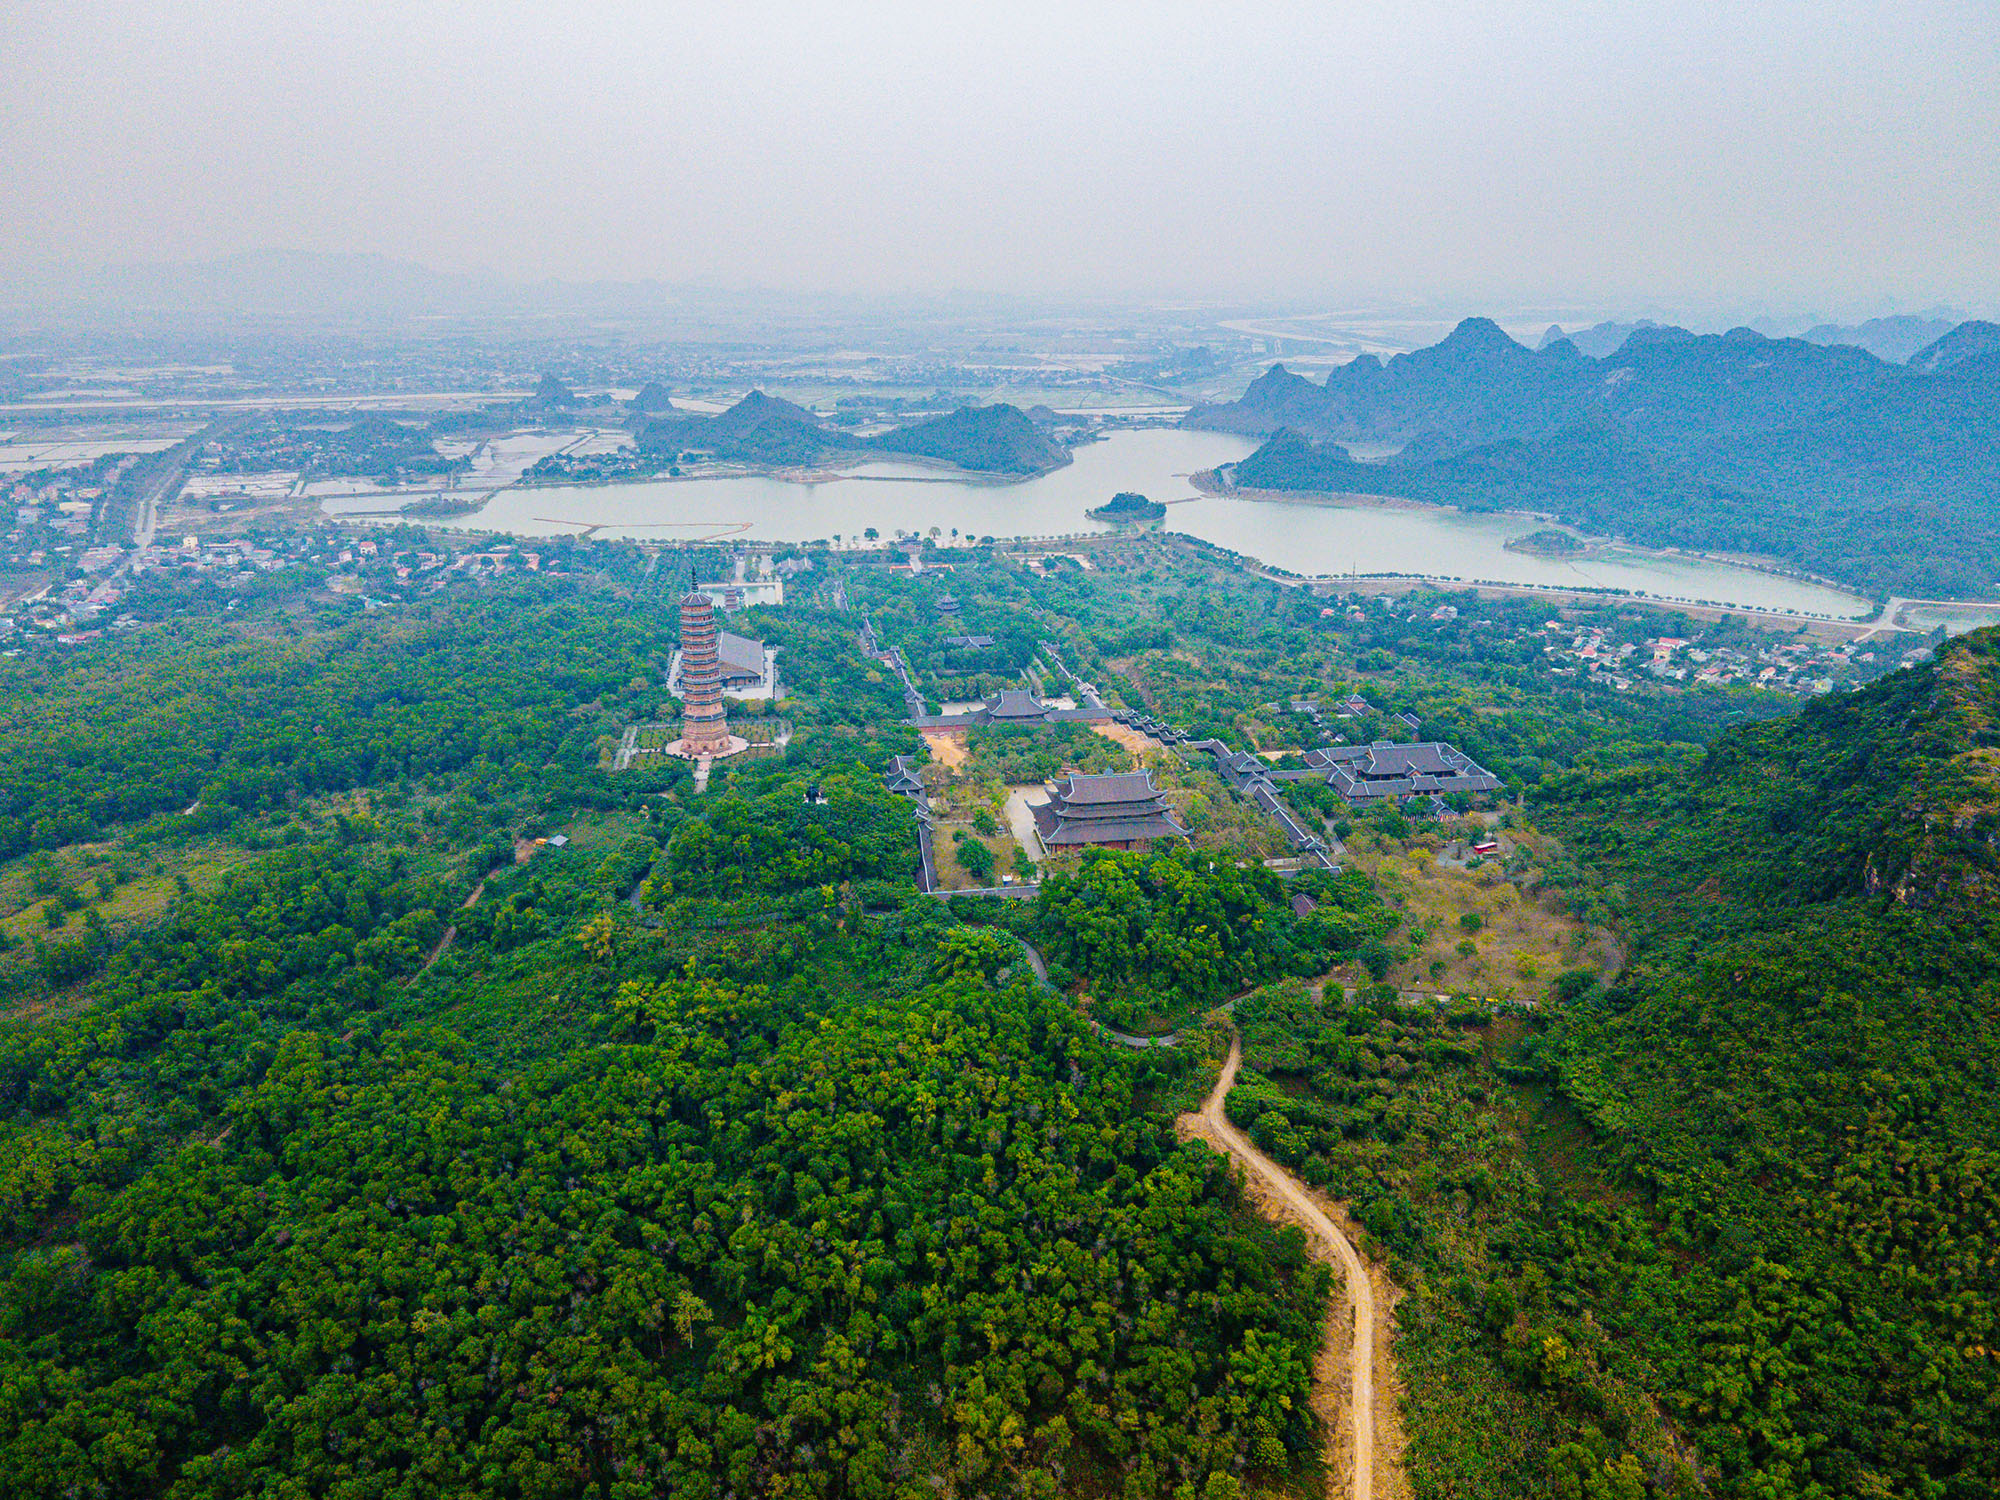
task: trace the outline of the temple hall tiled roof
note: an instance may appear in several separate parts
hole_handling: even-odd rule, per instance
[[[1380,741],[1365,745],[1310,750],[1304,758],[1306,766],[1325,775],[1327,782],[1351,803],[1422,794],[1440,795],[1452,792],[1489,793],[1499,789],[1500,781],[1452,746],[1441,742],[1399,743]]]
[[[1048,706],[1034,694],[1024,689],[1007,689],[985,700],[986,715],[991,723],[1045,721],[1051,712]]]
[[[1163,794],[1154,786],[1149,772],[1072,775],[1056,785],[1053,801],[1033,809],[1045,846],[1058,847],[1086,844],[1129,845],[1163,837],[1186,837],[1188,831],[1173,819]]]

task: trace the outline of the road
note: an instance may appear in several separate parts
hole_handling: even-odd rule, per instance
[[[1886,602],[1877,620],[1854,637],[1856,643],[1869,642],[1883,632],[1901,632],[1904,628],[1897,623],[1897,615],[1908,601],[1892,595]]]
[[[1255,1147],[1228,1121],[1224,1105],[1241,1063],[1240,1037],[1233,1036],[1229,1055],[1216,1084],[1197,1116],[1183,1116],[1184,1123],[1237,1159],[1340,1264],[1354,1312],[1353,1337],[1347,1367],[1351,1375],[1350,1418],[1353,1457],[1351,1485],[1344,1491],[1355,1500],[1374,1500],[1375,1383],[1378,1319],[1373,1287],[1356,1250],[1304,1186]],[[1328,1432],[1329,1494],[1338,1494],[1337,1436]],[[1339,1313],[1329,1319],[1326,1338],[1332,1348],[1338,1335]]]
[[[449,948],[456,937],[456,923],[447,927],[412,981],[429,970]],[[476,904],[483,892],[488,877],[482,877],[461,905],[461,910],[468,910]]]
[[[179,484],[189,464],[201,447],[218,430],[213,424],[161,453],[139,461],[150,468],[133,500],[132,539],[140,553],[152,545],[158,528],[160,505]],[[118,571],[124,572],[130,565],[129,557]],[[108,543],[117,539],[106,535],[103,540]]]
[[[1098,1033],[1120,1044],[1133,1048],[1144,1049],[1156,1046],[1177,1046],[1180,1039],[1178,1033],[1147,1037],[1120,1032],[1093,1020],[1089,1023]],[[1032,972],[1044,988],[1052,988],[1044,959],[1035,948],[1024,940],[1017,938]],[[1235,1005],[1233,999],[1223,1008],[1227,1010]]]
[[[1255,1147],[1227,1119],[1225,1103],[1241,1065],[1241,1035],[1232,1032],[1230,1052],[1216,1084],[1197,1114],[1181,1117],[1181,1126],[1235,1157],[1340,1266],[1353,1310],[1353,1334],[1346,1365],[1350,1374],[1349,1425],[1352,1435],[1352,1480],[1344,1492],[1354,1500],[1374,1500],[1375,1376],[1380,1324],[1372,1281],[1352,1244],[1304,1186]],[[1176,1045],[1179,1036],[1140,1038],[1092,1023],[1100,1033],[1128,1046]],[[1329,1430],[1327,1437],[1330,1495],[1339,1495],[1338,1434]],[[1032,972],[1045,987],[1050,983],[1045,962],[1034,946],[1017,938]],[[1328,1319],[1324,1342],[1338,1365],[1341,1314],[1337,1309]]]
[[[160,504],[169,489],[179,481],[185,464],[166,465],[160,474],[146,484],[136,502],[134,540],[138,551],[143,551],[151,547],[158,528]]]
[[[2000,622],[2000,603],[1992,600],[1936,600],[1892,596],[1886,602],[1877,621],[1854,638],[1858,643],[1872,640],[1880,633],[1924,633],[1920,627],[1900,623],[1899,617],[1905,608],[1912,606],[1950,612],[1955,611],[1962,615],[1981,613],[1989,615],[1988,623]]]

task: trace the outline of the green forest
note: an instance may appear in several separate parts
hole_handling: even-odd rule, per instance
[[[1611,689],[1558,674],[1544,648],[1552,605],[1490,601],[1435,619],[1429,594],[1340,608],[1142,535],[1046,578],[984,551],[956,553],[961,628],[996,637],[991,677],[1055,676],[1041,640],[1116,701],[1273,753],[1313,743],[1288,699],[1363,694],[1369,736],[1406,711],[1503,778],[1496,831],[1551,830],[1550,853],[1489,865],[1481,891],[1618,934],[1624,967],[1542,972],[1512,1000],[1412,1000],[1383,977],[1480,931],[1418,921],[1407,878],[1279,869],[1213,844],[1089,854],[1049,869],[1031,901],[920,897],[916,820],[880,779],[892,755],[923,755],[895,680],[854,646],[860,609],[910,655],[927,694],[963,675],[939,642],[936,580],[857,567],[742,626],[784,650],[786,750],[716,763],[702,792],[682,763],[605,769],[624,726],[668,718],[672,616],[633,596],[637,553],[576,579],[531,578],[364,614],[318,593],[277,594],[0,667],[0,1445],[10,1492],[40,1496],[1168,1496],[1175,1500],[1319,1494],[1324,1435],[1308,1401],[1332,1274],[1254,1210],[1221,1157],[1174,1134],[1239,1027],[1246,1061],[1228,1111],[1277,1161],[1345,1205],[1394,1282],[1409,1490],[1433,1497],[1983,1497],[1996,1489],[1996,871],[2000,634],[1960,637],[1925,664],[1808,704],[1752,688]],[[1132,760],[1110,740],[1067,726],[971,735],[969,774],[984,783]],[[1382,814],[1361,831],[1409,865],[1411,821]],[[1658,631],[1612,604],[1563,619]],[[1180,1045],[1126,1046],[1103,1029],[1179,1035]]]
[[[398,619],[183,626],[62,663],[19,666],[3,754],[18,867],[60,885],[83,850],[109,846],[141,869],[225,843],[239,861],[137,930],[71,922],[14,971],[20,1008],[0,1044],[6,1271],[0,1441],[17,1494],[931,1495],[937,1477],[968,1493],[1232,1494],[1310,1473],[1309,1375],[1325,1281],[1299,1242],[1248,1213],[1218,1158],[1175,1141],[1165,1099],[1187,1072],[1181,1057],[1137,1058],[1100,1040],[1066,997],[1032,982],[1013,939],[914,894],[915,828],[877,771],[907,741],[839,622],[803,610],[770,625],[797,660],[793,752],[724,772],[697,798],[682,767],[613,777],[598,769],[597,740],[619,719],[653,716],[669,639],[656,616],[528,587],[501,602],[442,605]],[[517,854],[557,826],[575,831],[569,847]]]

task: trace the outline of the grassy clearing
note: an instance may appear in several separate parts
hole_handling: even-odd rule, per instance
[[[158,921],[182,894],[182,888],[197,891],[214,888],[228,870],[258,857],[258,853],[220,837],[177,846],[145,846],[134,849],[113,841],[81,844],[9,861],[0,868],[0,934],[6,945],[0,956],[0,991],[17,991],[12,1009],[33,1015],[61,1005],[61,996],[18,994],[35,981],[35,939],[51,942],[74,937],[84,928],[88,912],[95,911],[114,938],[122,938]]]
[[[1385,899],[1405,915],[1401,937],[1412,941],[1420,931],[1425,941],[1411,953],[1406,940],[1388,980],[1402,988],[1523,999],[1539,998],[1550,981],[1565,971],[1585,969],[1609,978],[1620,960],[1615,941],[1572,916],[1560,891],[1541,888],[1542,873],[1557,851],[1553,840],[1525,829],[1500,832],[1501,854],[1470,867],[1445,855],[1452,831],[1427,827],[1399,839],[1358,824],[1347,840],[1346,863],[1373,876]]]
[[[939,824],[932,843],[940,880],[946,889],[958,890],[990,887],[999,884],[1002,875],[1013,874],[1018,878],[1027,861],[1004,821],[996,834],[981,834],[969,823]],[[969,869],[962,859],[962,845],[983,845],[992,855],[994,863],[991,875],[980,875]]]

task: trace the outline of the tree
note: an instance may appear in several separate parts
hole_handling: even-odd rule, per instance
[[[986,880],[993,875],[996,863],[995,855],[988,845],[976,839],[967,839],[956,846],[956,855],[962,867],[976,877]]]

